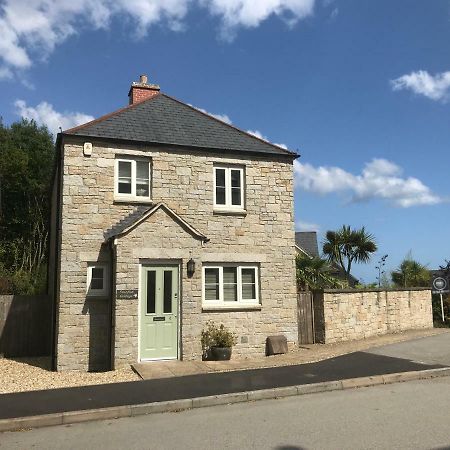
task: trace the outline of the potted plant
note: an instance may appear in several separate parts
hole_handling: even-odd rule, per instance
[[[206,324],[206,328],[201,331],[201,340],[203,352],[203,359],[211,359],[215,361],[219,361],[230,360],[232,351],[232,346],[237,343],[237,338],[235,334],[231,332],[222,324],[218,326],[210,320]]]

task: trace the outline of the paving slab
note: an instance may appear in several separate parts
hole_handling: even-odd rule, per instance
[[[420,364],[408,360],[364,352],[357,352],[314,363],[249,370],[194,375],[101,385],[39,391],[34,391],[0,395],[0,419],[4,419],[74,411],[88,410],[131,405],[138,405],[195,398],[219,396],[225,394],[236,394],[255,391],[303,385],[361,377],[368,377],[400,372],[410,372],[445,367],[438,364]]]

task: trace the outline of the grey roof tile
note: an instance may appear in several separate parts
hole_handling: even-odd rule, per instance
[[[314,230],[314,232],[295,232],[295,241],[296,245],[306,252],[309,256],[319,257],[319,252],[317,238],[317,234]]]
[[[152,143],[158,144],[197,147],[204,149],[250,152],[262,154],[281,155],[296,157],[296,153],[289,151],[253,136],[245,132],[227,124],[169,96],[161,93],[150,99],[122,109],[81,126],[65,131],[64,134]]]

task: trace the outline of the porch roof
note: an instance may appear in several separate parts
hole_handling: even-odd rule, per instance
[[[104,233],[105,242],[106,241],[123,236],[136,227],[150,216],[160,209],[164,210],[164,211],[186,229],[195,237],[203,242],[207,242],[210,240],[206,236],[191,225],[163,202],[162,202],[149,206],[140,205],[132,212],[123,218]]]

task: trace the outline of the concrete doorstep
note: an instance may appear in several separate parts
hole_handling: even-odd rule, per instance
[[[416,380],[421,380],[447,376],[450,376],[450,368],[439,368],[419,371],[395,373],[358,378],[268,389],[210,396],[169,401],[86,410],[66,412],[0,420],[0,432],[24,430],[34,428],[99,420],[105,420],[157,413],[182,411],[190,409],[252,401],[270,399],[349,389]]]

